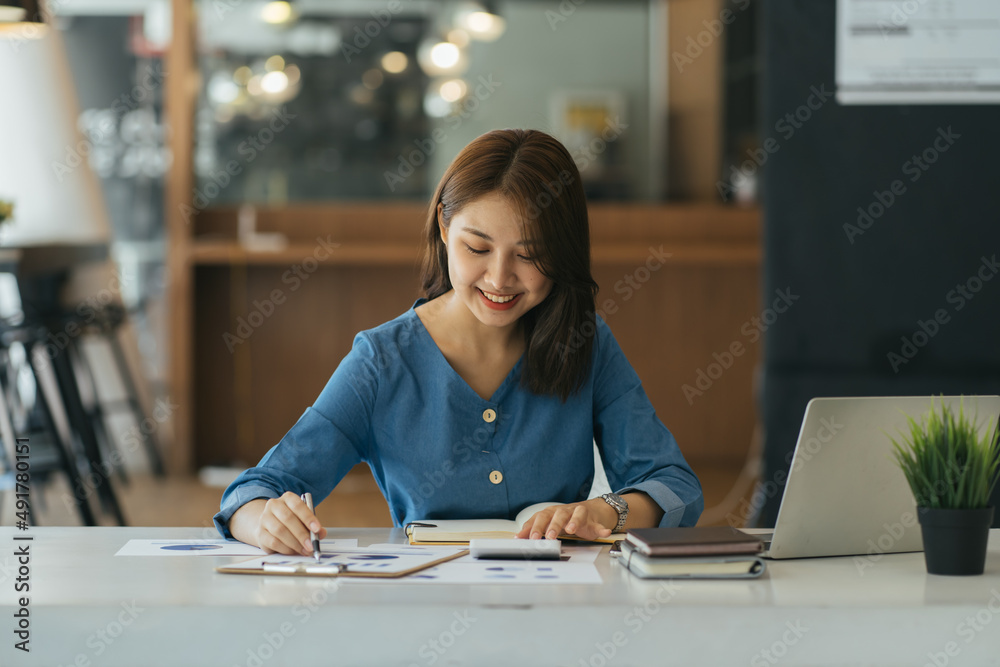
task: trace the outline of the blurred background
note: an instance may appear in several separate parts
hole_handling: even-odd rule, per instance
[[[257,462],[313,401],[357,333],[397,316],[417,298],[418,241],[430,195],[451,158],[472,138],[499,127],[539,128],[564,141],[581,171],[590,208],[599,308],[706,488],[705,524],[772,524],[805,404],[812,396],[999,392],[1000,281],[989,283],[998,241],[995,102],[985,98],[843,97],[849,36],[885,41],[884,17],[858,14],[858,4],[744,0],[513,0],[486,2],[399,0],[64,0],[43,5],[5,0],[0,3],[0,340],[3,447],[0,520],[12,522],[16,437],[32,442],[33,511],[39,524],[210,525],[222,490],[240,470]],[[368,468],[359,465],[318,510],[327,525],[392,525]],[[942,62],[956,53],[963,2],[927,2],[929,17],[945,26],[931,34]],[[969,88],[990,90],[992,70],[984,66]],[[874,47],[850,65],[861,67],[879,58]]]

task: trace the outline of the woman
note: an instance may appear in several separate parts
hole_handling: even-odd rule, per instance
[[[534,130],[497,130],[481,136],[464,148],[445,172],[432,201],[424,235],[423,297],[399,318],[360,334],[316,401],[257,466],[242,473],[225,492],[215,522],[221,532],[270,552],[311,554],[310,528],[322,538],[326,532],[299,496],[306,491],[322,501],[356,462],[367,461],[398,525],[421,519],[512,518],[520,509],[544,500],[561,503],[534,514],[517,537],[554,538],[563,532],[590,539],[637,527],[695,524],[703,506],[700,484],[653,408],[606,324],[594,314],[597,287],[590,274],[589,222],[579,173],[567,150],[552,137]],[[599,447],[613,494],[586,500],[594,476],[593,442]]]

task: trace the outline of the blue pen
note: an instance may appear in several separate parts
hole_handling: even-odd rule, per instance
[[[321,560],[320,542],[316,534],[310,529],[310,537],[312,541],[314,558],[318,564]],[[314,512],[314,508],[311,493],[307,492],[301,495],[302,500],[305,502],[310,512]]]

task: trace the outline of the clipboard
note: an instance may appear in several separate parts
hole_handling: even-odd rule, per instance
[[[373,567],[371,561],[363,560],[353,563],[316,563],[303,557],[294,557],[275,554],[225,566],[215,567],[217,572],[227,574],[321,577],[347,577],[393,579],[402,578],[412,574],[461,557],[469,553],[469,549],[462,549],[436,557],[426,556],[418,563],[400,568],[380,570]],[[341,554],[345,553],[373,558],[379,556],[378,552],[358,550],[339,550]]]

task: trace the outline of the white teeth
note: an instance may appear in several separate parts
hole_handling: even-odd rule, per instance
[[[495,303],[506,303],[513,299],[517,295],[503,296],[497,296],[484,292],[482,292],[487,298]]]

